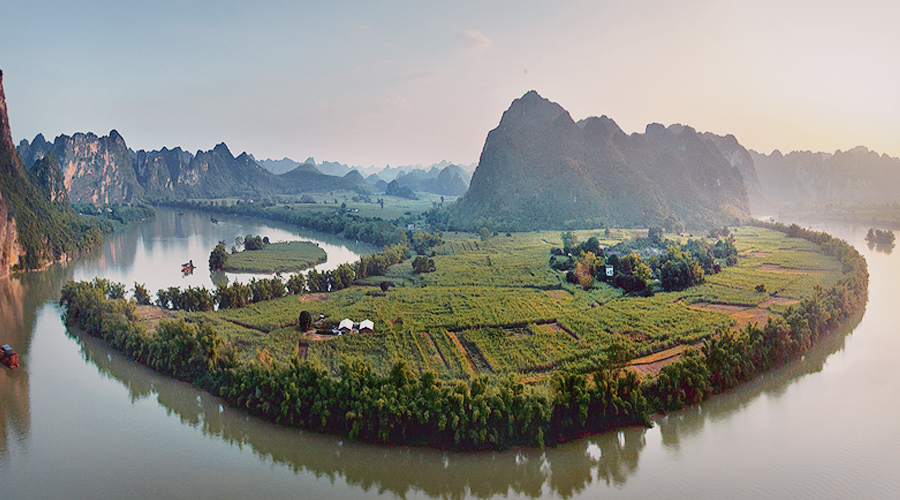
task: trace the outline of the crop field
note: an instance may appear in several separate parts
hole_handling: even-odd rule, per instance
[[[325,300],[304,300],[296,295],[219,312],[183,314],[192,321],[210,321],[244,359],[252,359],[264,349],[277,360],[295,357],[299,340],[309,343],[307,358],[338,374],[345,358],[360,358],[380,373],[386,372],[394,360],[403,358],[418,372],[429,370],[448,380],[480,373],[518,373],[540,378],[554,368],[601,357],[616,338],[629,338],[638,355],[647,355],[681,345],[691,345],[715,333],[738,325],[737,316],[727,311],[751,311],[763,317],[784,311],[788,304],[809,294],[817,283],[827,287],[842,276],[838,262],[807,241],[764,229],[743,227],[735,232],[735,245],[739,252],[738,264],[706,278],[706,283],[678,292],[658,293],[651,297],[625,297],[620,290],[601,283],[588,290],[565,282],[565,274],[548,267],[550,248],[561,246],[560,232],[503,233],[484,240],[470,233],[444,233],[443,244],[434,248],[435,273],[414,274],[409,259],[390,268],[384,277],[370,278],[355,286],[325,295]],[[375,334],[330,335],[331,328],[346,317],[356,322],[369,318],[375,325]],[[604,246],[647,232],[614,230],[607,240],[600,230],[576,232],[580,241],[596,235]],[[325,320],[313,323],[323,335],[311,336],[296,330],[297,317],[304,310]],[[397,285],[383,293],[375,284],[388,279]]]
[[[307,241],[291,241],[264,245],[263,250],[247,250],[234,254],[228,254],[224,271],[243,273],[286,273],[304,270],[326,261],[327,256],[325,251],[315,244]]]

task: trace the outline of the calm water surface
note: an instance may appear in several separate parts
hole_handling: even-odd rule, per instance
[[[495,496],[527,498],[897,498],[900,491],[900,432],[895,422],[900,411],[900,338],[897,318],[900,289],[900,251],[891,255],[868,248],[863,240],[867,227],[819,226],[853,244],[866,256],[871,277],[868,309],[844,331],[828,337],[801,360],[702,405],[657,419],[651,429],[631,429],[594,436],[549,450],[524,449],[498,453],[463,454],[429,450],[367,446],[275,426],[225,406],[220,400],[128,361],[98,340],[65,329],[57,302],[59,288],[68,279],[88,279],[98,275],[129,284],[144,283],[150,291],[174,285],[213,286],[205,264],[214,243],[250,233],[268,235],[273,241],[298,238],[296,231],[234,218],[213,225],[205,215],[161,211],[158,220],[115,236],[98,251],[68,265],[0,281],[0,342],[14,345],[24,366],[14,371],[0,367],[0,493],[1,498],[326,498],[482,498]],[[309,232],[327,250],[331,267],[370,250]],[[192,258],[198,267],[195,276],[181,277],[180,264]]]

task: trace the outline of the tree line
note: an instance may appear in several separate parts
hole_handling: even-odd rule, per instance
[[[398,244],[408,244],[406,230],[391,222],[375,217],[364,217],[357,214],[349,214],[345,210],[323,211],[294,210],[289,206],[275,207],[265,207],[250,203],[230,205],[203,201],[185,200],[165,202],[168,206],[200,210],[216,213],[246,216],[271,220],[342,236],[347,239],[361,241],[379,247]]]
[[[533,386],[517,376],[492,377],[484,375],[448,382],[429,371],[417,375],[404,360],[397,360],[387,374],[381,376],[359,359],[344,360],[338,376],[331,376],[326,369],[296,358],[286,363],[273,360],[266,351],[258,352],[257,359],[247,362],[239,361],[233,349],[208,325],[200,325],[180,320],[161,320],[153,334],[137,316],[135,301],[117,297],[116,286],[99,277],[91,282],[69,282],[62,289],[60,304],[66,307],[66,323],[103,339],[132,358],[159,371],[204,388],[232,404],[277,423],[345,436],[354,440],[401,445],[418,445],[457,449],[503,449],[518,445],[539,446],[570,440],[587,432],[597,432],[625,425],[647,425],[649,409],[636,374],[598,368],[591,374],[558,372],[549,387]]]

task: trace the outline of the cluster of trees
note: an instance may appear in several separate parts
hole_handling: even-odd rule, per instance
[[[333,234],[339,234],[348,239],[357,240],[377,246],[381,246],[408,243],[405,229],[389,221],[378,218],[370,218],[348,213],[344,210],[337,210],[316,212],[305,210],[291,210],[287,207],[263,207],[256,204],[222,205],[199,201],[185,200],[170,202],[166,204],[176,207],[203,210],[215,213],[231,214],[272,220]]]
[[[383,276],[389,267],[400,262],[409,256],[409,247],[405,244],[395,244],[384,248],[382,252],[363,255],[357,264],[355,270],[357,279],[363,279],[370,276]]]
[[[97,206],[93,204],[72,204],[73,209],[80,214],[113,221],[120,224],[125,225],[141,222],[155,218],[156,214],[156,210],[151,206],[146,204],[124,205],[107,205]]]
[[[440,233],[431,233],[419,230],[416,230],[409,232],[408,237],[410,245],[410,249],[418,255],[426,255],[433,251],[432,249],[436,246],[443,244],[443,241]]]
[[[264,249],[264,244],[268,244],[268,237],[264,238],[258,235],[247,234],[243,239],[243,244],[244,250],[252,251],[256,251]]]
[[[662,228],[650,228],[646,237],[639,237],[623,241],[612,247],[603,250],[595,236],[580,244],[573,233],[567,232],[561,235],[563,248],[551,248],[550,267],[567,272],[567,281],[589,289],[598,281],[606,282],[623,290],[628,294],[651,295],[657,290],[668,291],[682,290],[704,282],[704,276],[714,274],[721,270],[717,260],[725,260],[729,266],[737,263],[737,253],[733,237],[729,234],[713,244],[704,240],[689,240],[682,245],[664,238]],[[639,253],[649,253],[649,258],[645,260]],[[612,275],[608,275],[608,266],[612,266]]]
[[[200,325],[179,320],[161,320],[154,335],[148,334],[145,324],[138,320],[135,302],[116,297],[120,286],[96,277],[92,282],[68,282],[61,291],[60,304],[66,306],[66,322],[104,340],[133,359],[146,364],[156,370],[183,380],[195,382],[202,386],[209,386],[212,375],[219,365],[219,357],[224,351],[224,342],[217,332],[208,325]]]
[[[210,255],[209,262],[209,267],[210,271],[221,271],[225,269],[228,255],[224,243],[218,243]]]
[[[892,230],[882,231],[882,230],[870,228],[865,239],[868,243],[870,249],[876,247],[881,251],[891,252],[895,244],[895,236]]]
[[[433,259],[423,256],[418,256],[413,259],[412,266],[414,273],[427,273],[434,272],[436,269],[435,263]]]

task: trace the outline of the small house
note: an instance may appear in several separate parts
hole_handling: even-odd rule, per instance
[[[338,330],[343,334],[351,333],[353,330],[353,321],[347,318],[346,318],[339,322]]]
[[[359,323],[359,333],[364,334],[370,334],[374,333],[374,323],[370,320],[366,319]]]

